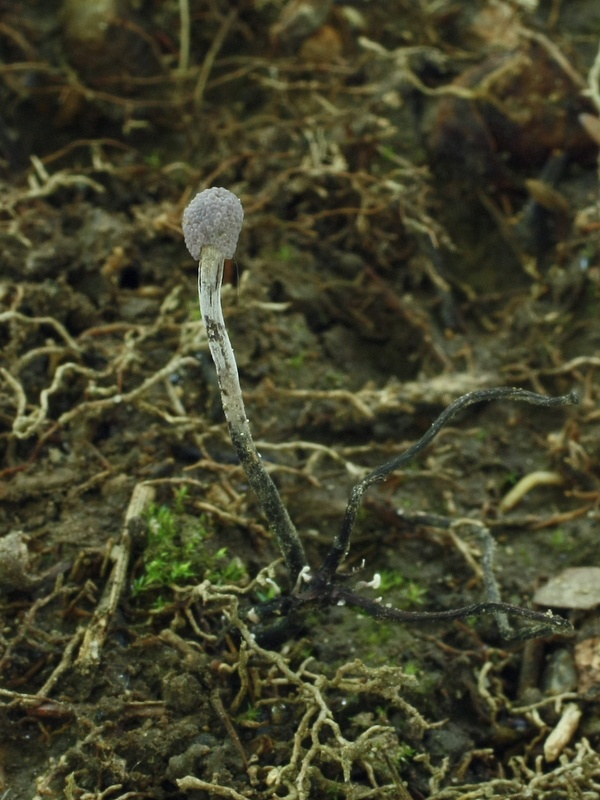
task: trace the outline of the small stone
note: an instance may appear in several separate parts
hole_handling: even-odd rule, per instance
[[[591,610],[600,604],[600,567],[573,567],[565,570],[550,580],[536,592],[533,599],[536,604],[549,607],[570,609]]]
[[[27,545],[28,539],[21,531],[15,531],[0,539],[0,590],[27,590],[38,583],[40,578],[31,573],[30,557]]]

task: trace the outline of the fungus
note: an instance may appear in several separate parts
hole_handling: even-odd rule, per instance
[[[301,541],[274,483],[265,468],[253,440],[245,409],[236,360],[223,317],[221,302],[221,287],[225,259],[233,259],[243,222],[244,214],[242,205],[238,197],[225,188],[213,187],[198,193],[184,211],[182,225],[186,245],[193,258],[199,261],[198,286],[200,309],[206,328],[210,351],[215,365],[224,410],[232,442],[251,487],[260,501],[269,524],[275,535],[293,585],[307,563]]]
[[[215,365],[224,410],[232,442],[251,486],[260,501],[285,562],[291,585],[291,593],[280,595],[250,610],[250,620],[262,622],[282,616],[283,630],[293,616],[317,607],[342,606],[359,609],[376,619],[403,622],[445,621],[465,618],[475,614],[494,614],[503,635],[514,638],[572,631],[570,623],[563,618],[500,602],[492,570],[493,542],[489,536],[483,536],[484,551],[483,562],[485,601],[443,611],[409,611],[382,604],[381,597],[373,600],[357,592],[361,588],[378,588],[379,577],[349,589],[346,582],[353,574],[339,571],[350,547],[350,540],[364,493],[374,484],[384,481],[393,471],[402,467],[421,453],[458,412],[476,403],[502,399],[524,402],[543,407],[555,407],[578,402],[574,393],[558,397],[548,397],[516,387],[500,387],[473,391],[459,397],[442,412],[423,436],[405,451],[368,473],[351,491],[342,524],[320,566],[313,573],[309,567],[301,541],[274,483],[268,474],[254,444],[245,410],[236,361],[223,317],[220,294],[225,260],[234,256],[244,217],[241,201],[225,188],[211,188],[199,193],[183,212],[183,230],[186,244],[193,257],[199,261],[198,283],[200,307],[206,328],[209,346]],[[430,515],[417,515],[419,523],[430,522],[437,527],[452,527],[452,520]],[[524,631],[513,632],[506,621],[507,613],[527,621]],[[263,631],[264,636],[279,636],[279,624]]]

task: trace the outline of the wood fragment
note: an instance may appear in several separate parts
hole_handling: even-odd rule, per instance
[[[126,513],[119,542],[112,549],[111,557],[114,563],[112,571],[90,623],[85,632],[82,645],[75,663],[79,669],[86,671],[96,666],[100,661],[103,646],[110,624],[118,606],[126,581],[131,549],[130,523],[141,516],[143,511],[154,498],[154,488],[145,482],[135,484]]]

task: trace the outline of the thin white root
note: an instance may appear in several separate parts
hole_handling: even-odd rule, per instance
[[[501,513],[505,513],[513,509],[524,497],[528,493],[533,489],[539,486],[562,485],[564,481],[559,472],[538,470],[528,474],[518,481],[510,490],[501,501],[499,505],[499,509]]]

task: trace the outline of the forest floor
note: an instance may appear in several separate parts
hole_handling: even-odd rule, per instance
[[[600,491],[600,222],[598,164],[600,141],[600,6],[597,1],[466,2],[219,0],[0,1],[0,622],[0,795],[8,800],[319,799],[600,798],[600,597],[598,531]],[[244,202],[245,222],[234,262],[228,262],[223,301],[254,437],[305,546],[311,567],[317,568],[340,529],[350,491],[367,473],[412,446],[450,402],[473,390],[512,385],[553,397],[576,391],[579,403],[548,408],[504,401],[474,405],[456,416],[423,453],[365,493],[343,569],[346,583],[368,598],[414,613],[447,611],[486,599],[490,535],[495,542],[495,572],[502,602],[559,614],[574,630],[536,635],[530,620],[509,614],[510,638],[492,614],[417,624],[378,620],[341,605],[280,619],[276,630],[254,620],[281,595],[297,595],[229,440],[197,298],[197,268],[184,247],[180,221],[184,206],[198,190],[217,185],[231,189]]]

